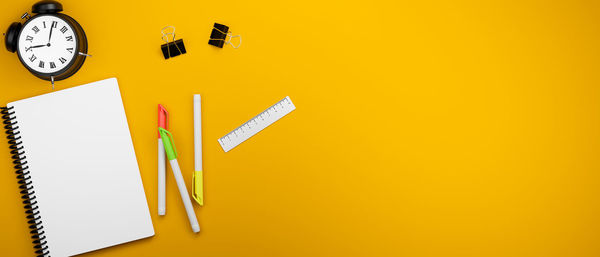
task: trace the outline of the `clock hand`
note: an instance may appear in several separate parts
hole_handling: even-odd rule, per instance
[[[34,48],[45,47],[43,46],[48,46],[49,44],[45,45],[38,45],[29,47],[25,47],[25,51],[30,51],[30,49]]]
[[[51,29],[50,30],[48,43],[49,45],[51,38],[53,29],[54,21],[51,25]]]

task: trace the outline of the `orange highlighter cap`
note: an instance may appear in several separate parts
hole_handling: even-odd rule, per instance
[[[159,104],[158,107],[158,127],[165,129],[168,129],[168,113],[165,107]],[[160,131],[158,134],[158,138],[161,138]]]

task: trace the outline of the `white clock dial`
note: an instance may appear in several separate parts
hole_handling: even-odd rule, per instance
[[[39,73],[54,73],[60,71],[70,64],[75,57],[77,49],[77,40],[73,28],[61,18],[54,16],[46,15],[44,16],[36,16],[22,28],[18,41],[18,52],[23,62],[31,69]]]

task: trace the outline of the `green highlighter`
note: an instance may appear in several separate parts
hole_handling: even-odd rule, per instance
[[[173,137],[170,132],[163,128],[159,127],[159,130],[166,154],[169,161],[183,202],[193,231],[196,233],[200,231],[200,229],[189,195],[178,163],[177,158],[177,152],[174,143]]]

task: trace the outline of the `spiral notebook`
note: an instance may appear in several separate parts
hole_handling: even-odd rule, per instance
[[[31,229],[35,253],[40,256],[62,257],[75,255],[147,237],[154,236],[154,231],[117,80],[111,77],[105,80],[30,98],[10,103],[1,110],[17,175],[18,184],[24,201],[29,229]]]

